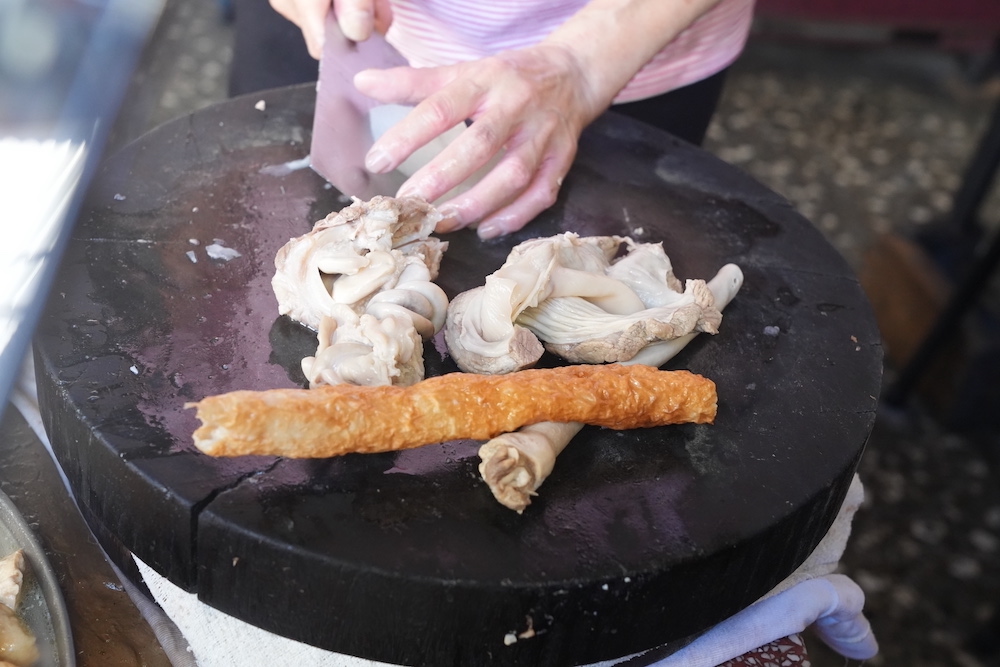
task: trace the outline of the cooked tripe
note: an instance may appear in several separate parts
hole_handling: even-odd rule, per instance
[[[0,603],[15,611],[20,601],[23,583],[25,561],[23,551],[19,549],[0,560]]]
[[[239,391],[208,397],[186,407],[195,407],[202,424],[194,433],[195,446],[213,456],[266,455],[305,458],[329,457],[354,452],[385,452],[458,439],[486,439],[538,422],[578,422],[616,429],[627,429],[689,422],[712,423],[718,406],[714,382],[686,371],[663,371],[643,365],[570,365],[551,369],[535,369],[499,376],[454,373],[427,379],[409,387],[334,385],[308,389],[278,389],[262,391]]]
[[[448,243],[429,237],[441,215],[422,199],[377,196],[366,202],[355,200],[351,205],[318,221],[310,232],[290,240],[276,253],[272,285],[280,312],[318,331],[317,353],[303,360],[302,369],[311,386],[342,383],[361,384],[409,384],[423,378],[422,340],[432,337],[444,323],[448,300],[442,289],[433,282]]]
[[[485,284],[458,295],[449,306],[445,330],[448,351],[462,370],[479,373],[505,373],[534,365],[545,349],[572,363],[626,362],[648,347],[698,332],[717,333],[722,315],[705,280],[688,280],[682,285],[660,243],[636,243],[630,238],[615,236],[582,237],[568,233],[526,241],[513,248],[503,266],[485,279]],[[628,254],[616,257],[623,243]]]
[[[29,667],[39,660],[40,654],[35,637],[16,613],[4,605],[0,605],[0,659],[19,667]]]

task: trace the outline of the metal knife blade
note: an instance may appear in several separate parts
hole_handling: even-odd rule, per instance
[[[379,34],[375,33],[363,42],[354,42],[345,37],[331,11],[326,20],[324,48],[319,67],[319,76],[310,153],[310,166],[343,194],[368,199],[376,195],[394,195],[406,177],[399,171],[374,175],[364,168],[364,159],[374,140],[371,127],[371,111],[381,104],[361,94],[353,84],[354,75],[365,69],[374,68],[381,69],[407,65],[406,59]]]

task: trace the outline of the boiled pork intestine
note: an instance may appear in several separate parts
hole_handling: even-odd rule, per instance
[[[28,667],[37,663],[40,655],[34,634],[17,613],[23,591],[25,562],[23,551],[19,549],[0,560],[0,665],[13,665],[17,667]]]
[[[486,442],[478,449],[481,460],[478,470],[496,499],[503,505],[520,513],[531,503],[531,499],[554,468],[557,457],[582,428],[583,424],[576,422],[557,423],[541,422],[523,427],[515,432],[502,434]],[[624,364],[643,364],[660,367],[665,364],[682,350],[698,333],[692,332],[680,337],[655,342],[646,346]],[[729,304],[741,288],[743,281],[742,271],[735,264],[726,264],[707,285],[712,295],[715,306],[720,312]]]
[[[423,378],[421,339],[431,338],[443,325],[449,300],[435,282],[447,243],[429,236],[441,216],[429,203],[417,198],[376,197],[365,203],[356,199],[350,206],[317,222],[311,232],[291,240],[278,251],[275,259],[276,273],[272,281],[280,312],[318,331],[318,353],[303,360],[303,369],[311,385],[347,382],[354,384],[409,384]]]
[[[344,383],[367,386],[394,384],[408,386],[422,379],[424,373],[422,339],[410,318],[404,315],[388,314],[380,318],[367,313],[359,315],[346,306],[340,306],[336,315],[322,317],[317,337],[319,342],[316,354],[302,359],[302,369],[311,387]]]
[[[19,549],[0,560],[0,604],[8,607],[13,610],[17,609],[21,596],[24,574],[23,575],[25,561],[23,551]]]
[[[503,266],[487,278],[484,285],[457,296],[449,307],[445,333],[449,350],[459,367],[468,372],[505,373],[534,365],[545,349],[574,363],[626,362],[648,345],[698,332],[716,333],[722,317],[704,280],[688,280],[683,289],[661,244],[637,243],[630,238],[617,236],[583,237],[569,233],[525,242],[514,248]],[[623,242],[628,250],[625,256],[615,259]]]

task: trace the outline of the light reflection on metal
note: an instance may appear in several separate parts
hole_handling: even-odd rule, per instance
[[[10,343],[18,326],[38,299],[44,298],[40,293],[43,268],[56,249],[59,233],[68,208],[83,173],[86,144],[82,142],[9,138],[0,138],[0,217],[3,221],[3,240],[0,244],[0,335],[0,350]]]
[[[0,409],[1,413],[43,306],[85,190],[98,161],[141,50],[162,11],[165,0],[80,0],[68,3],[63,0],[0,0],[0,115]],[[21,53],[26,40],[32,43],[32,53]]]

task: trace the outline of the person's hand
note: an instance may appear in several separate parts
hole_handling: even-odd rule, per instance
[[[450,145],[403,183],[398,195],[417,195],[435,202],[503,151],[496,165],[472,188],[439,206],[444,217],[436,231],[447,232],[477,223],[481,238],[490,238],[516,231],[553,203],[574,158],[580,133],[611,102],[590,89],[587,76],[567,48],[541,44],[479,60],[434,68],[400,68],[362,71],[355,78],[355,86],[364,94],[384,103],[417,104],[415,109],[377,141],[367,156],[366,167],[377,174],[393,170],[420,147],[466,119],[473,121]]]
[[[363,41],[369,38],[374,31],[384,34],[391,23],[392,15],[389,0],[270,0],[271,6],[280,14],[295,24],[302,30],[310,55],[318,60],[321,56],[324,39],[324,24],[326,16],[332,6],[341,29],[348,38],[354,41]]]

